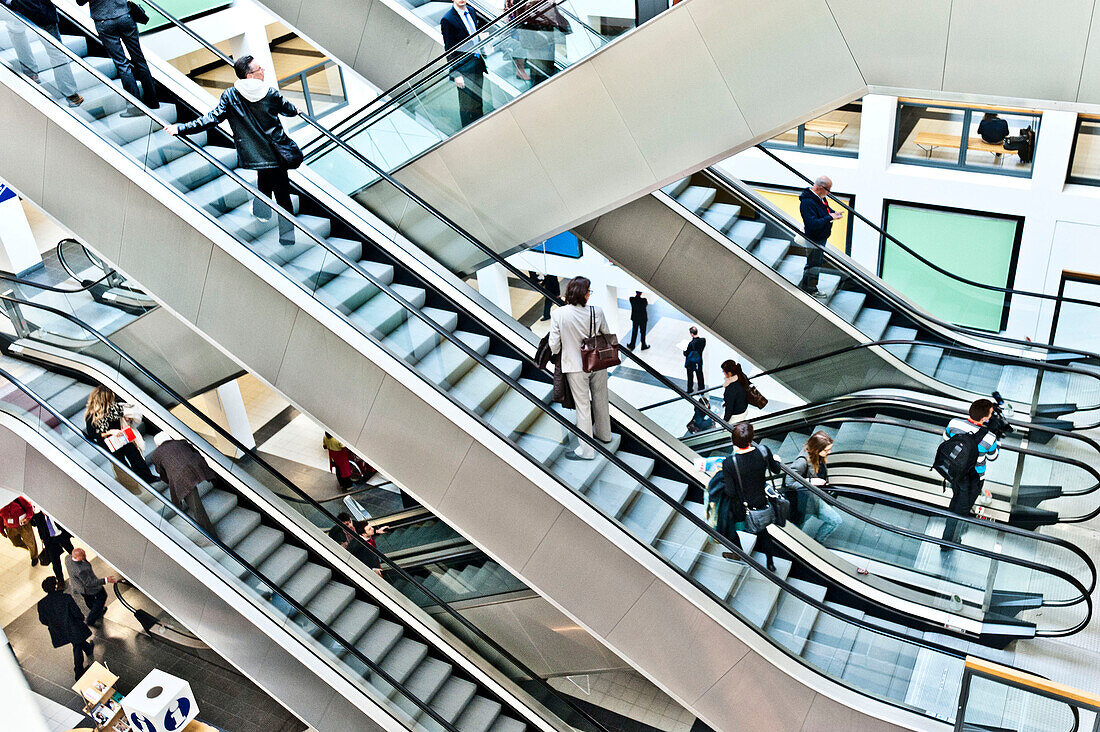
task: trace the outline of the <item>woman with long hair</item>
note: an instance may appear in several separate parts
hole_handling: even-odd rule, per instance
[[[584,372],[580,342],[591,336],[610,333],[602,308],[587,305],[591,292],[591,282],[587,277],[579,276],[569,281],[565,290],[565,305],[553,311],[548,342],[551,352],[560,355],[560,367],[565,376],[575,404],[577,429],[605,443],[610,443],[612,439],[610,420],[607,369]],[[583,442],[573,451],[566,451],[565,458],[575,460],[591,460],[595,458],[595,448]]]
[[[101,385],[95,387],[88,398],[85,411],[86,435],[106,450],[111,451],[105,441],[130,426],[124,414],[123,406],[118,402],[114,393],[109,389]],[[125,464],[146,483],[151,485],[156,480],[149,468],[138,446],[133,442],[128,442],[112,452],[116,458]]]
[[[827,459],[833,446],[833,439],[824,431],[816,431],[809,437],[799,455],[790,465],[791,470],[815,486],[824,490],[828,482]],[[842,524],[842,514],[813,491],[797,485],[788,485],[788,495],[792,489],[797,492],[797,504],[801,518],[801,525],[805,531],[806,522],[812,517],[818,518],[821,524],[817,530],[815,538],[820,543],[824,544],[829,536]]]
[[[724,420],[729,423],[734,423],[742,420],[748,409],[748,394],[747,389],[749,385],[748,377],[744,373],[739,363],[728,358],[721,365],[724,387]]]

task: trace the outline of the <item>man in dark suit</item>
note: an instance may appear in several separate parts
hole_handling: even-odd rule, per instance
[[[632,328],[630,342],[627,348],[634,349],[640,333],[641,345],[642,351],[649,348],[646,342],[646,337],[648,317],[647,306],[648,308],[648,301],[643,295],[642,291],[636,291],[636,295],[629,298],[629,302],[631,309],[630,319],[632,324]]]
[[[88,640],[92,633],[73,598],[68,594],[61,591],[61,585],[55,577],[50,576],[43,580],[42,587],[47,594],[37,605],[39,621],[49,629],[52,646],[57,649],[66,644],[72,644],[73,650],[75,679],[79,679],[87,669],[84,661],[85,655],[90,663],[93,659],[94,643]]]
[[[52,563],[55,578],[60,582],[64,582],[64,575],[62,569],[62,552],[70,553],[74,550],[71,534],[42,511],[36,511],[31,523],[36,527],[43,546],[40,556],[40,564]]]
[[[685,366],[687,374],[687,392],[693,392],[693,380],[697,379],[699,390],[705,389],[703,374],[703,353],[706,343],[705,338],[699,337],[697,327],[691,326],[688,331],[691,337],[687,346],[683,352],[685,359]]]
[[[476,33],[486,24],[467,4],[467,0],[453,0],[453,7],[441,17],[441,30],[448,59],[452,65],[450,75],[458,90],[461,127],[465,127],[484,115],[482,98],[485,73],[487,69],[484,57],[487,48],[483,48],[463,58],[466,52],[473,50],[480,39]]]

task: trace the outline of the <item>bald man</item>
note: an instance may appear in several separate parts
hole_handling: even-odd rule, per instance
[[[93,626],[101,620],[106,611],[107,595],[103,585],[116,582],[117,578],[113,576],[102,578],[97,577],[87,557],[84,549],[76,547],[66,559],[66,568],[68,572],[72,591],[82,595],[88,608],[88,614],[86,620],[87,625]]]
[[[806,263],[799,287],[814,297],[823,298],[825,294],[818,291],[818,281],[820,270],[824,263],[824,249],[831,234],[833,222],[841,218],[843,214],[832,210],[828,202],[828,196],[832,187],[832,180],[825,176],[818,177],[813,186],[803,190],[800,196],[800,211],[803,221],[803,230],[809,241]]]

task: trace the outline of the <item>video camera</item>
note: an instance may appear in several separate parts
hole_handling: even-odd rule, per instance
[[[1014,432],[1014,428],[1009,423],[1003,411],[1007,408],[1011,415],[1012,409],[1011,405],[1008,405],[998,391],[993,391],[992,396],[995,403],[992,415],[985,426],[1000,440],[1007,434]]]

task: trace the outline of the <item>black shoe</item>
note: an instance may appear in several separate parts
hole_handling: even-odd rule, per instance
[[[123,118],[132,118],[145,116],[145,113],[139,108],[130,104],[119,116]]]
[[[160,108],[160,102],[155,100],[153,101],[148,101],[144,102],[146,107],[151,110],[156,110]]]
[[[723,559],[730,561],[740,561],[742,557],[732,552],[723,552],[721,555]]]
[[[74,93],[66,98],[69,107],[73,108],[78,107],[85,101],[83,97],[79,93]]]
[[[34,567],[38,565],[39,563],[39,559],[37,556],[31,558],[31,566]]]
[[[635,344],[633,343],[626,345],[626,347],[631,350],[632,350],[635,348]]]
[[[595,456],[589,458],[583,457],[579,455],[574,451],[571,450],[566,452],[564,456],[566,460],[579,461],[585,461],[594,460]]]
[[[951,547],[947,545],[941,545],[940,547],[940,551],[943,552],[949,551],[952,547]]]
[[[766,562],[766,568],[771,572],[776,572],[776,567],[774,563],[773,558],[769,556]]]
[[[293,239],[287,240],[280,239],[280,245],[286,247],[294,246],[297,243]]]
[[[650,346],[648,345],[643,345],[641,348],[641,350],[646,350],[650,348]]]

